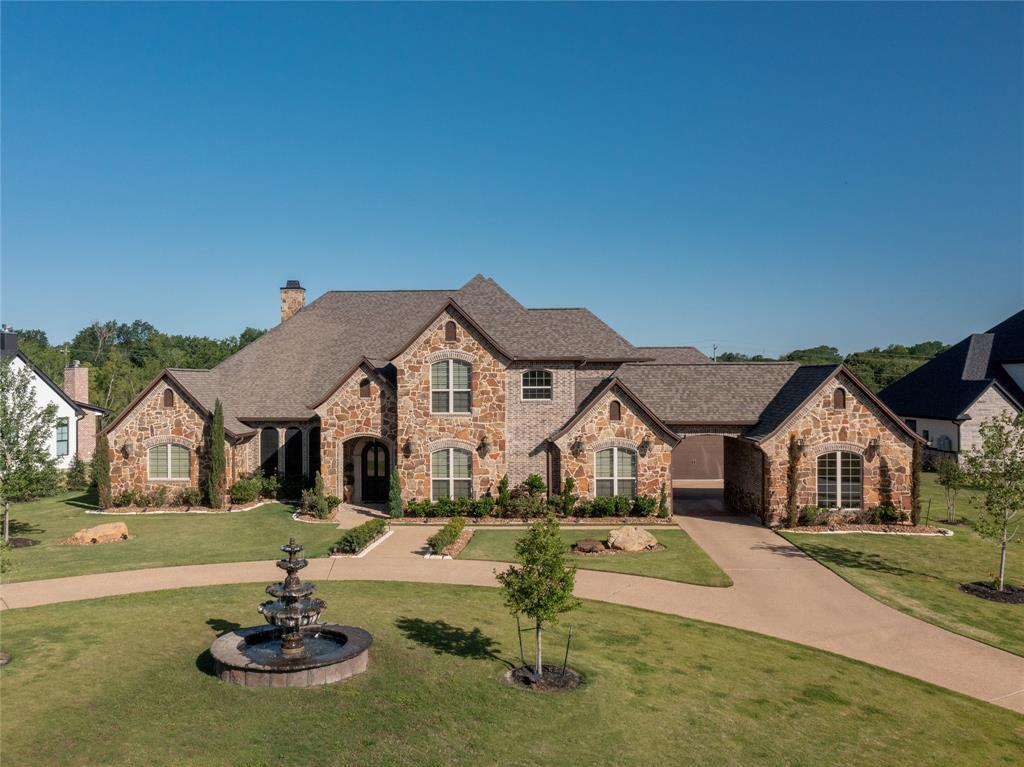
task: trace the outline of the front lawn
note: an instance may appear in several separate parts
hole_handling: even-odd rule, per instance
[[[580,568],[654,577],[669,580],[708,586],[731,586],[732,581],[686,532],[678,528],[658,527],[649,530],[665,548],[659,551],[596,556],[570,555],[570,562]],[[477,529],[469,543],[457,558],[509,562],[515,561],[515,542],[525,531],[512,530]],[[578,540],[586,538],[607,539],[608,530],[562,529],[561,535],[568,548]]]
[[[998,569],[998,546],[975,533],[970,523],[951,526],[954,536],[947,538],[855,534],[817,535],[783,532],[783,537],[864,592],[890,606],[918,618],[1019,655],[1024,655],[1024,607],[991,602],[960,592],[959,583],[993,579]],[[945,502],[933,474],[924,474],[921,498],[933,497],[932,524],[945,520]],[[1012,545],[1008,553],[1007,580],[1015,585],[1024,584],[1024,546]],[[957,506],[957,517],[971,520],[977,517],[978,505],[969,503],[972,493],[961,493]],[[936,508],[941,499],[940,513],[937,519]]]
[[[1,670],[0,728],[5,764],[58,765],[311,765],[681,765],[973,765],[1016,764],[1024,747],[1024,717],[881,669],[765,636],[636,609],[591,602],[572,615],[574,642],[570,663],[585,674],[585,686],[570,694],[537,694],[507,687],[499,680],[509,664],[519,664],[515,625],[494,589],[419,584],[331,582],[317,592],[328,601],[325,619],[363,626],[375,636],[369,672],[338,685],[314,689],[244,689],[213,678],[207,647],[220,632],[260,622],[253,606],[264,596],[255,584],[159,592],[4,612],[4,648],[14,660]],[[560,662],[567,625],[550,630],[546,647],[552,662]]]
[[[12,569],[2,576],[5,583],[111,571],[178,565],[272,559],[277,548],[292,536],[305,545],[308,556],[324,555],[341,534],[334,525],[300,523],[291,519],[292,508],[281,504],[266,505],[249,511],[218,514],[162,514],[126,516],[86,514],[86,510],[95,506],[95,495],[86,493],[77,493],[11,506],[11,535],[40,541],[39,545],[11,550]],[[70,546],[59,543],[78,530],[113,521],[124,521],[134,538],[128,541],[88,546]]]

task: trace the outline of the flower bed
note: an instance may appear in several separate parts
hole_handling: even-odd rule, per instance
[[[841,533],[863,533],[909,535],[938,536],[951,536],[953,532],[942,528],[921,525],[897,524],[876,524],[851,522],[849,523],[834,523],[826,525],[813,525],[784,528],[787,532],[816,534]]]
[[[345,531],[331,550],[331,554],[344,554],[355,555],[360,553],[376,540],[386,534],[388,527],[387,519],[374,519]]]
[[[86,510],[86,514],[113,515],[146,515],[169,514],[219,514],[240,512],[251,510],[274,501],[262,499],[250,503],[242,504],[229,504],[222,508],[216,509],[201,505],[157,506],[139,506],[133,505],[113,507],[99,510]]]
[[[461,517],[454,517],[440,530],[426,541],[433,555],[441,555],[456,556],[451,551],[452,547],[458,542],[465,528],[465,519]],[[467,537],[462,547],[469,541]]]
[[[628,524],[636,524],[646,526],[657,526],[674,525],[672,518],[649,517],[567,517],[556,515],[560,525],[571,527],[615,527]],[[476,527],[521,527],[541,517],[532,517],[526,520],[512,517],[467,518],[467,526]],[[405,517],[390,520],[395,525],[445,525],[453,518],[445,515],[444,517]]]

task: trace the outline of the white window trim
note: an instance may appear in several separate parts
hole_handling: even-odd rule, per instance
[[[469,366],[469,385],[466,389],[454,387],[454,359],[446,359],[431,364],[428,371],[430,378],[430,394],[431,414],[449,416],[468,416],[472,414],[472,384],[473,368],[472,364],[463,360],[458,361]],[[432,370],[434,366],[443,362],[448,366],[448,389],[434,389]],[[469,409],[465,411],[454,411],[454,396],[456,392],[460,393],[464,392],[469,393]],[[447,410],[439,411],[434,410],[434,392],[446,392],[448,396],[448,405]]]
[[[597,482],[602,481],[612,481],[613,492],[611,497],[619,497],[619,481],[632,481],[635,486],[634,496],[638,495],[639,454],[636,450],[615,445],[594,451],[594,497],[602,497],[597,495]],[[632,452],[635,456],[636,475],[632,477],[624,477],[619,475],[618,451]],[[612,477],[599,477],[597,469],[597,455],[606,450],[613,450],[612,461]]]
[[[54,451],[57,458],[67,457],[70,453],[70,419],[66,417],[58,418],[54,431]],[[63,428],[66,436],[62,441],[59,437],[61,427]],[[61,453],[60,450],[61,442],[65,447],[65,452]]]
[[[534,368],[528,370],[524,370],[520,377],[520,396],[521,402],[528,403],[541,403],[553,401],[554,379],[554,375],[552,371],[544,369]],[[532,372],[540,372],[547,373],[551,379],[551,384],[548,386],[527,386],[525,382],[526,375]],[[534,390],[548,390],[548,396],[541,398],[526,398],[525,393],[527,389]]]
[[[864,508],[864,457],[858,453],[847,450],[829,450],[821,453],[815,457],[815,500],[818,507],[836,511],[858,511]],[[860,477],[859,481],[860,489],[860,501],[858,506],[842,506],[842,457],[844,453],[854,456],[859,462],[860,470]],[[820,481],[818,464],[821,459],[829,455],[834,455],[836,464],[835,491],[836,505],[820,506]]]
[[[157,482],[166,482],[179,483],[191,481],[191,451],[190,449],[172,442],[169,442],[149,447],[146,452],[146,461],[147,477],[148,481]],[[189,454],[188,476],[184,477],[171,477],[171,455],[170,450],[172,446],[181,447],[186,450]],[[163,448],[166,452],[168,477],[154,477],[150,475],[149,458],[149,451]]]
[[[430,498],[433,503],[438,500],[434,492],[434,481],[448,481],[448,499],[455,500],[454,484],[457,481],[464,482],[469,481],[470,487],[469,499],[474,497],[473,462],[472,451],[464,448],[450,447],[432,451],[430,454]],[[468,453],[470,457],[470,477],[455,479],[454,474],[454,455],[456,451]],[[434,477],[433,472],[433,455],[440,452],[448,452],[448,477]]]

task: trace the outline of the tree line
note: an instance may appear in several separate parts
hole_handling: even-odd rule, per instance
[[[722,362],[763,361],[788,361],[803,364],[844,364],[870,388],[876,393],[890,384],[906,375],[949,347],[941,341],[927,341],[909,346],[892,344],[884,348],[876,347],[842,356],[836,347],[822,345],[805,349],[798,349],[776,358],[730,352],[719,354],[716,360]]]
[[[82,329],[69,342],[52,344],[44,331],[37,329],[16,329],[19,348],[41,369],[60,386],[63,382],[63,370],[75,359],[90,368],[89,385],[89,401],[118,413],[164,368],[211,368],[264,334],[265,330],[247,327],[239,335],[220,339],[207,337],[169,334],[161,332],[148,322],[137,320],[130,323],[96,322]]]

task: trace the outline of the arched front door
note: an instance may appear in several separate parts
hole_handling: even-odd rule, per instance
[[[364,449],[362,455],[362,502],[383,502],[387,500],[389,480],[389,455],[386,447],[381,442],[371,442]]]

